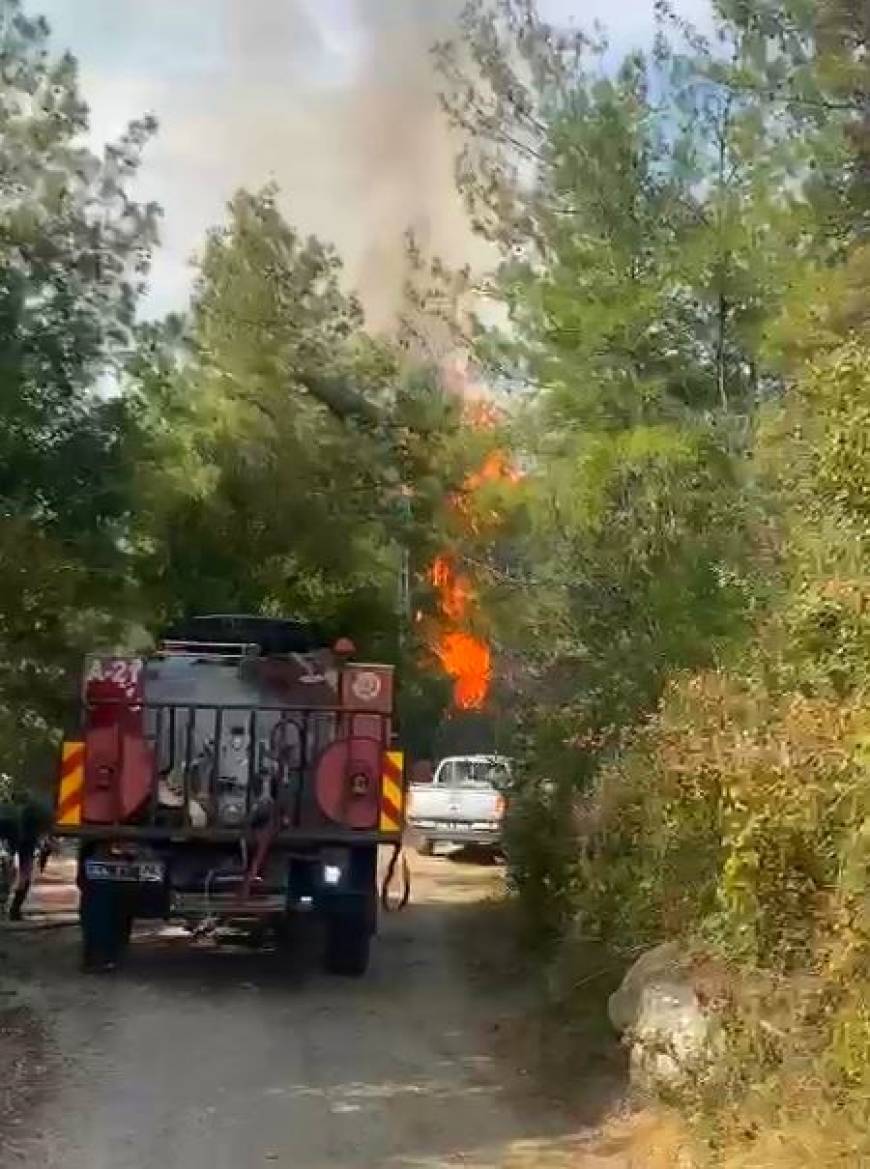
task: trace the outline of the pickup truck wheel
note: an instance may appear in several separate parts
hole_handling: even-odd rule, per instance
[[[434,853],[434,842],[426,838],[422,838],[418,845],[418,851],[420,855],[433,857]]]
[[[326,920],[326,930],[324,966],[328,973],[348,977],[360,977],[368,970],[372,933],[369,921],[364,912],[350,914],[331,914]]]

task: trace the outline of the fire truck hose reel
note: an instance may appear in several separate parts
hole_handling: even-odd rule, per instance
[[[399,912],[405,909],[409,903],[411,892],[411,876],[409,863],[400,841],[394,845],[381,890],[381,903],[385,912]],[[394,879],[397,866],[401,860],[401,891],[397,900],[391,899],[390,888]]]
[[[380,810],[380,786],[378,781],[383,748],[379,740],[364,736],[351,736],[335,740],[322,751],[316,763],[314,789],[318,807],[327,819],[346,828],[357,830],[373,830],[377,828]]]

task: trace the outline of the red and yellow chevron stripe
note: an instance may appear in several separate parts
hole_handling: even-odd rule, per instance
[[[60,782],[56,810],[56,825],[61,826],[76,826],[81,824],[83,810],[85,787],[85,746],[84,742],[64,741],[62,749],[62,757],[60,771]]]
[[[389,833],[400,832],[402,827],[404,796],[404,759],[403,752],[385,752],[382,770],[381,794],[380,831]]]

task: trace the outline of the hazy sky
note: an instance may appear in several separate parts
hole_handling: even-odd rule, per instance
[[[467,245],[462,214],[451,183],[452,149],[436,104],[427,48],[450,27],[460,0],[27,0],[27,8],[49,17],[57,48],[70,48],[80,60],[84,95],[91,105],[94,136],[100,142],[117,135],[129,119],[150,111],[160,119],[160,134],[148,150],[137,193],[164,206],[163,245],[155,259],[147,311],[154,314],[184,305],[191,282],[190,262],[208,226],[221,221],[226,200],[239,185],[255,188],[274,178],[281,186],[284,211],[295,224],[335,242],[345,258],[350,281],[361,288],[374,324],[389,321],[403,277],[401,235],[412,224],[436,252],[458,261]],[[615,50],[650,43],[653,0],[542,0],[546,15],[586,25],[599,18],[607,24]],[[709,0],[682,0],[680,11],[704,22]]]

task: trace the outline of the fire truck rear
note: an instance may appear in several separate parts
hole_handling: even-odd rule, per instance
[[[393,674],[391,666],[355,663],[350,642],[329,647],[309,628],[292,622],[242,617],[196,618],[175,629],[148,657],[93,657],[86,663],[80,732],[64,743],[56,818],[56,834],[79,839],[80,912],[85,964],[102,968],[122,957],[135,919],[178,919],[198,930],[229,926],[285,936],[289,918],[298,912],[319,913],[325,926],[325,966],[334,974],[359,975],[366,970],[378,915],[378,848],[382,845],[400,846],[404,813],[403,755],[393,748]]]

